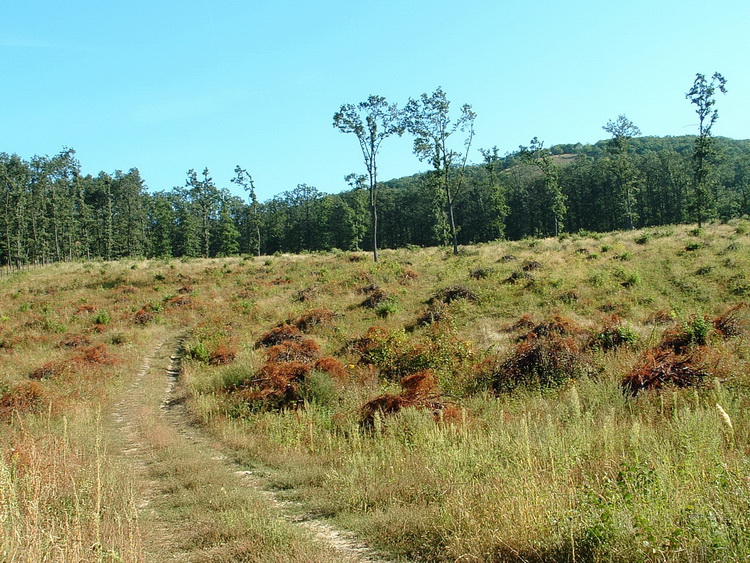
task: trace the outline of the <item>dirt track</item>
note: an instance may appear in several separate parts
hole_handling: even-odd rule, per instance
[[[330,561],[361,562],[378,562],[385,561],[369,547],[356,540],[352,534],[335,528],[325,521],[305,511],[303,505],[279,499],[266,479],[232,461],[224,451],[192,420],[186,405],[186,395],[180,381],[180,363],[185,335],[173,334],[156,343],[151,354],[143,360],[141,368],[124,391],[122,400],[116,404],[113,414],[114,429],[121,435],[122,452],[132,465],[139,486],[137,507],[148,529],[144,532],[143,552],[145,560],[211,560],[210,556],[186,552],[179,539],[180,531],[173,529],[173,522],[159,514],[169,493],[158,468],[157,451],[165,446],[180,453],[182,462],[189,466],[191,461],[212,467],[217,473],[217,478],[226,479],[226,474],[231,473],[233,482],[246,489],[249,495],[260,496],[274,509],[281,521],[291,522],[305,530],[310,542],[315,542],[331,554]]]

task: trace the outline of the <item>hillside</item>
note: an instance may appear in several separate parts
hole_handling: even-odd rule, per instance
[[[750,555],[750,309],[750,223],[736,220],[704,227],[674,226],[464,246],[458,257],[441,248],[385,250],[377,265],[361,252],[198,259],[68,263],[21,271],[0,279],[0,386],[2,541],[4,559],[150,561],[175,557],[195,561],[480,560],[740,560]],[[331,539],[346,530],[351,543],[337,545]]]

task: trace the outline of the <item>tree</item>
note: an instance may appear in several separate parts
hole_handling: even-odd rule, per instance
[[[400,117],[396,104],[388,104],[384,97],[372,95],[367,100],[356,105],[350,104],[345,104],[333,115],[333,126],[344,133],[354,133],[359,141],[368,175],[372,232],[373,254],[374,261],[378,262],[378,224],[377,201],[377,156],[383,140],[393,134],[402,135],[404,130],[404,125]]]
[[[202,173],[203,179],[199,180],[196,172],[192,169],[188,171],[188,178],[185,186],[188,191],[188,195],[191,203],[196,209],[200,223],[200,239],[202,252],[202,256],[206,258],[210,256],[211,228],[212,222],[215,217],[218,208],[219,200],[219,193],[209,174],[207,167]]]
[[[459,117],[452,121],[449,115],[450,104],[443,89],[439,87],[431,96],[423,93],[419,100],[410,99],[405,108],[405,127],[415,138],[413,151],[420,161],[430,162],[433,167],[438,191],[442,191],[453,247],[454,254],[458,254],[458,245],[454,211],[454,202],[456,194],[461,188],[469,151],[474,133],[473,125],[476,115],[469,104],[462,105]],[[448,138],[458,131],[467,133],[463,152],[453,150],[447,147]],[[459,174],[453,176],[457,168]]]
[[[637,172],[628,154],[630,139],[641,134],[640,129],[624,115],[620,114],[615,121],[610,120],[602,128],[613,136],[607,147],[610,157],[613,191],[616,204],[612,206],[613,215],[621,215],[619,208],[623,208],[628,228],[632,230],[635,226],[634,214],[635,194],[637,187]]]
[[[250,246],[256,255],[261,256],[261,223],[259,211],[259,206],[256,194],[254,182],[252,176],[244,169],[238,165],[234,168],[236,176],[231,181],[242,188],[248,193],[251,209],[251,223],[249,231],[254,239],[250,241]]]
[[[564,227],[564,220],[566,213],[565,197],[560,187],[557,167],[551,157],[548,149],[544,149],[543,142],[534,137],[531,141],[529,147],[519,146],[519,153],[522,160],[527,164],[536,166],[544,175],[544,194],[545,205],[552,219],[554,236],[558,236]]]
[[[699,135],[695,142],[693,154],[694,176],[693,180],[694,188],[693,199],[691,208],[700,228],[713,209],[714,205],[710,181],[711,165],[710,161],[713,154],[713,142],[711,130],[718,117],[718,111],[714,109],[716,88],[722,93],[727,93],[725,78],[716,71],[709,82],[703,74],[697,73],[692,87],[685,96],[696,106],[696,112],[699,118]]]

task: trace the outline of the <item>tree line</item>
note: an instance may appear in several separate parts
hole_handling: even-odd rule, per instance
[[[482,163],[468,164],[475,113],[464,104],[456,116],[450,115],[450,104],[442,89],[409,101],[403,111],[377,95],[358,105],[346,104],[334,115],[334,126],[360,140],[367,174],[349,174],[350,189],[338,194],[327,194],[305,183],[263,202],[258,202],[252,175],[238,165],[233,182],[247,193],[246,199],[216,186],[208,171],[188,170],[184,184],[167,191],[148,192],[137,169],[83,176],[72,148],[51,156],[35,156],[28,160],[0,152],[0,263],[9,266],[87,259],[116,259],[126,257],[204,257],[332,250],[370,250],[377,261],[377,248],[441,245],[453,246],[510,238],[557,236],[565,232],[618,230],[750,215],[750,142],[711,137],[711,127],[717,119],[714,93],[726,91],[724,79],[716,73],[710,80],[700,74],[686,97],[696,106],[700,121],[698,136],[668,137],[641,137],[637,126],[622,114],[602,127],[612,137],[592,145],[570,144],[546,148],[538,138],[503,156],[496,147],[481,149]],[[414,135],[414,155],[433,166],[429,172],[385,182],[378,181],[377,152],[384,138],[409,132]]]

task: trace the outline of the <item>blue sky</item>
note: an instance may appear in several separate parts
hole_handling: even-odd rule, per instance
[[[399,104],[441,86],[456,108],[469,102],[477,114],[473,161],[482,160],[476,148],[496,146],[505,154],[536,136],[548,145],[570,142],[594,142],[608,135],[600,127],[623,112],[647,135],[695,134],[697,118],[685,96],[697,72],[709,75],[718,70],[727,78],[728,94],[717,99],[719,115],[713,134],[750,139],[750,1],[734,0],[708,2],[660,0],[598,1],[477,1],[411,0],[370,2],[277,0],[235,1],[222,0],[69,2],[25,0],[5,2],[0,23],[0,151],[19,154],[23,158],[75,148],[85,174],[137,167],[153,192],[184,184],[187,170],[208,168],[218,187],[229,187],[237,163],[253,174],[261,201],[305,182],[329,193],[345,189],[344,175],[364,171],[357,140],[332,128],[332,116],[342,103],[356,103],[375,93]],[[384,142],[379,163],[381,179],[413,174],[426,168],[411,152],[411,140],[405,137]]]

